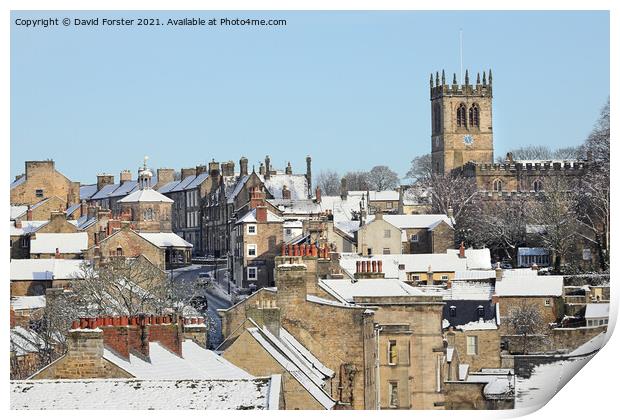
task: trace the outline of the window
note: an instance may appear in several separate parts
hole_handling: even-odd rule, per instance
[[[480,124],[479,119],[479,108],[477,104],[474,104],[470,107],[469,112],[469,125],[472,127],[476,127],[478,128]]]
[[[388,394],[389,400],[389,406],[392,408],[396,408],[399,406],[398,397],[398,382],[394,381],[390,381],[388,389],[389,395]]]
[[[386,204],[386,208],[391,209],[393,208],[393,203],[391,202],[387,202]]]
[[[286,235],[291,235],[292,231],[290,228],[287,228],[286,231]]]
[[[446,274],[442,275],[441,276],[441,280],[448,280],[448,275],[444,275]]]
[[[477,355],[478,353],[478,341],[477,336],[467,336],[467,355]]]
[[[391,252],[390,248],[383,248],[383,253],[384,255],[388,255],[392,253]]]
[[[398,362],[398,352],[397,347],[396,340],[389,340],[388,345],[388,364],[391,365],[396,365]]]
[[[391,238],[391,231],[389,230],[384,230],[384,238]]]
[[[412,278],[412,280],[417,281],[421,280],[420,279],[420,276],[418,275],[413,275]]]
[[[435,103],[433,107],[433,129],[434,133],[439,133],[441,130],[441,108],[439,103]]]
[[[248,267],[247,270],[247,279],[248,281],[257,279],[257,267]]]
[[[22,236],[20,240],[21,246],[23,248],[28,248],[29,245],[29,241],[27,236]]]
[[[454,306],[450,306],[449,310],[450,312],[450,317],[456,317],[456,307]]]
[[[247,247],[247,256],[250,257],[255,257],[257,254],[257,248],[256,244],[248,244]]]
[[[411,242],[419,242],[419,236],[417,234],[413,234],[412,236],[411,234]]]
[[[478,317],[482,319],[485,315],[485,310],[483,306],[481,304],[479,307],[478,305],[477,311]]]
[[[145,210],[144,220],[152,220],[153,218],[153,209],[151,208],[149,208]]]
[[[43,190],[44,189],[36,189],[35,192],[36,197],[39,198],[43,198],[44,195]]]
[[[457,127],[466,127],[466,108],[465,104],[461,103],[458,108],[457,111]]]
[[[548,307],[551,306],[551,299],[548,299],[548,298],[544,300],[544,305]]]
[[[534,192],[539,192],[543,190],[543,185],[541,180],[535,180],[532,187]]]
[[[247,234],[250,235],[256,235],[257,231],[257,226],[253,224],[249,224],[248,226],[247,224]]]
[[[500,192],[502,191],[502,181],[498,179],[497,179],[493,181],[493,191]]]
[[[123,256],[123,252],[122,247],[118,246],[120,247],[117,247],[116,252],[116,256]]]

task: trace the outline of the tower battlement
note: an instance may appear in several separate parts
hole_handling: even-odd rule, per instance
[[[492,73],[490,69],[488,75],[488,81],[486,71],[483,71],[482,78],[478,71],[475,84],[470,83],[468,70],[466,70],[464,84],[457,84],[456,73],[453,73],[452,85],[446,82],[445,72],[443,69],[440,75],[438,71],[434,76],[431,72],[430,79],[430,96],[431,100],[439,98],[443,96],[467,96],[492,97]]]

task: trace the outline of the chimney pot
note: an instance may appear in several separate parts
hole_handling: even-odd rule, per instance
[[[376,273],[377,271],[377,264],[376,260],[373,260],[372,263],[372,273]]]
[[[359,273],[361,268],[361,261],[357,260],[359,261],[356,261],[356,273]]]
[[[77,320],[73,320],[71,325],[71,329],[78,329],[79,327],[79,322]]]
[[[378,272],[381,273],[382,271],[382,260],[379,260],[377,263],[378,267],[376,268],[378,268]]]
[[[465,258],[465,251],[464,242],[462,241],[459,248],[459,257],[461,258]]]

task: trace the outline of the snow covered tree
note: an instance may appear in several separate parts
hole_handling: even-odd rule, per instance
[[[522,348],[521,350],[523,354],[527,354],[534,349],[533,337],[537,339],[538,343],[544,343],[548,342],[547,331],[543,316],[538,306],[523,299],[518,306],[513,307],[509,312],[504,322],[506,322],[510,333],[521,337]]]
[[[330,196],[340,195],[340,178],[337,172],[330,170],[325,170],[320,172],[317,176],[316,180],[316,184],[322,191],[323,195]]]
[[[400,180],[397,173],[393,171],[388,167],[384,165],[379,165],[372,168],[368,173],[368,185],[370,189],[378,191],[393,190],[399,186]]]
[[[415,183],[422,182],[426,180],[431,177],[432,171],[432,159],[431,154],[427,154],[415,157],[411,162],[410,168],[406,174],[406,178],[411,179]]]

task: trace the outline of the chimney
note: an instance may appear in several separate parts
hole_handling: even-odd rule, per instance
[[[69,330],[66,342],[67,348],[66,358],[67,362],[63,365],[59,365],[56,370],[54,379],[79,378],[98,378],[105,377],[106,371],[106,365],[103,359],[104,342],[102,330],[93,326],[90,329],[87,325],[81,325],[74,321],[71,330]],[[61,369],[65,366],[70,367],[70,372],[65,372],[68,368]]]
[[[204,318],[200,317],[193,317],[191,318],[183,318],[183,335],[184,339],[193,341],[200,346],[204,348],[208,348],[208,329]]]
[[[292,167],[290,162],[289,161],[285,170],[285,174],[290,175],[292,175]]]
[[[114,184],[114,177],[113,175],[103,174],[98,174],[97,177],[97,190],[101,190],[104,186]]]
[[[263,205],[261,205],[256,207],[256,219],[258,223],[265,223],[267,220],[267,207]]]
[[[465,242],[461,241],[459,249],[459,258],[465,258],[465,250],[464,243]]]
[[[306,156],[306,178],[308,186],[308,196],[311,197],[312,187],[312,181],[311,162],[312,160],[310,156]]]
[[[383,212],[379,209],[377,209],[375,213],[375,220],[383,220]]]
[[[271,174],[271,170],[270,157],[268,154],[265,158],[265,179],[269,179],[269,178]]]
[[[340,187],[340,194],[341,200],[346,200],[348,195],[347,184],[347,180],[344,176],[341,180]]]
[[[282,198],[286,200],[290,200],[291,198],[291,192],[287,187],[286,185],[283,185],[282,190]]]
[[[265,300],[263,301],[258,301],[256,306],[247,308],[246,317],[252,319],[259,327],[264,328],[274,336],[279,337],[281,324],[280,317],[281,313],[279,308],[274,304],[276,303],[269,300]]]
[[[245,157],[241,157],[240,162],[239,160],[240,168],[240,176],[244,176],[248,175],[248,159]]]
[[[209,176],[215,178],[219,177],[220,175],[220,164],[213,159],[212,160],[209,164]]]
[[[315,200],[317,204],[320,204],[321,202],[321,190],[317,185],[315,194],[316,196],[316,200]]]
[[[122,170],[120,174],[120,178],[119,178],[121,183],[129,181],[133,180],[132,179],[131,171],[126,169],[124,170]]]
[[[448,208],[447,215],[451,220],[454,218],[453,210],[450,206],[450,208]]]
[[[196,169],[194,168],[182,168],[181,171],[181,178],[182,180],[188,177],[197,175],[196,174]]]
[[[265,167],[263,162],[261,162],[259,166],[259,175],[263,175],[264,177],[265,173]]]
[[[196,172],[196,176],[200,175],[207,172],[207,167],[204,165],[197,165],[195,168]]]
[[[501,281],[503,277],[503,271],[501,267],[500,262],[497,262],[496,265],[495,272],[496,282],[499,281]]]
[[[301,307],[306,302],[307,290],[306,276],[308,275],[308,270],[306,264],[291,264],[289,257],[276,257],[275,262],[275,281],[278,292],[276,295],[277,301],[277,305],[284,313],[288,309],[297,308]]]
[[[221,164],[221,175],[227,177],[234,176],[234,162],[230,161],[226,162]]]
[[[168,168],[160,168],[158,169],[157,170],[157,186],[160,187],[174,181],[174,169]]]

